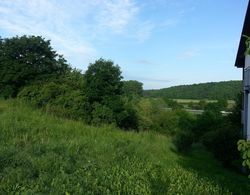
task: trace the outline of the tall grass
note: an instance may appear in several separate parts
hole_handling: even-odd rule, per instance
[[[79,121],[66,120],[35,110],[19,101],[15,100],[6,101],[0,100],[0,194],[20,193],[29,194],[39,193],[46,194],[233,194],[247,194],[250,190],[250,183],[247,178],[223,169],[221,165],[214,160],[209,153],[199,149],[186,156],[180,156],[175,150],[170,138],[150,132],[139,133],[122,131],[111,126],[96,127],[88,126]]]

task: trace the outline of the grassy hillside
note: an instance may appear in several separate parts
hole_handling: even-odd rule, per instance
[[[198,148],[194,148],[190,154],[183,156],[176,153],[169,137],[146,132],[142,133],[125,132],[110,126],[102,127],[92,127],[79,122],[57,118],[33,109],[17,101],[0,101],[0,194],[20,193],[29,194],[39,193],[46,194],[167,194],[247,194],[250,190],[250,182],[246,177],[227,171],[208,153]]]
[[[184,85],[167,88],[159,89],[161,90],[146,90],[144,91],[144,95],[148,97],[164,97],[172,99],[209,99],[213,100],[220,99],[225,99],[230,100],[234,99],[237,94],[242,90],[242,82],[240,81],[225,81],[221,82],[217,82],[205,83],[189,85]]]

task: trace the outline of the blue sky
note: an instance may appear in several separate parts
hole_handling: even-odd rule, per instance
[[[145,89],[155,89],[184,84],[229,80],[241,80],[241,70],[234,67],[234,63],[248,1],[244,0],[146,0],[20,0],[0,0],[0,36],[4,38],[19,35],[40,35],[50,40],[54,49],[64,56],[72,66],[85,71],[90,63],[100,58],[110,59],[120,66],[125,80],[137,80],[143,83]]]

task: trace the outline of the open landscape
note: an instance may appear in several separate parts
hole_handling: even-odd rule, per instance
[[[79,121],[75,121],[59,118],[35,109],[17,100],[10,100],[6,101],[0,100],[0,142],[1,146],[0,153],[1,178],[0,189],[1,194],[17,193],[30,194],[42,193],[47,194],[247,194],[250,190],[250,183],[248,178],[234,172],[226,170],[221,164],[214,159],[213,155],[199,146],[194,146],[189,154],[182,155],[177,152],[170,137],[151,132],[125,132],[114,127],[110,126],[97,127],[89,126]]]
[[[59,195],[103,195],[224,195],[250,195],[250,24],[250,0],[232,1],[221,0],[215,3],[209,0],[198,1],[194,0],[175,1],[149,0],[96,0],[92,1],[44,0],[14,1],[0,0],[0,195],[24,194]]]

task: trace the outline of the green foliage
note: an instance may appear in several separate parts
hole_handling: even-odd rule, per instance
[[[226,99],[219,99],[216,103],[218,106],[220,110],[226,110],[228,106],[228,103]]]
[[[175,136],[173,141],[176,147],[179,152],[185,152],[189,151],[191,147],[194,142],[194,136],[192,132],[188,131],[179,131]]]
[[[164,110],[162,106],[162,102],[159,100],[154,100],[148,99],[142,98],[137,105],[137,111],[139,123],[139,130],[144,131],[154,131],[167,135],[173,135],[176,131],[178,124],[178,117],[176,113],[171,111]]]
[[[186,152],[190,150],[193,143],[194,143],[195,139],[195,137],[193,131],[196,122],[195,117],[190,114],[184,111],[178,111],[179,121],[178,128],[179,126],[179,128],[174,137],[173,141],[178,151],[182,152]]]
[[[221,113],[216,105],[217,104],[208,104],[205,110],[202,114],[202,115],[197,116],[197,118],[196,123],[194,127],[193,132],[195,136],[195,141],[198,142],[204,134],[211,131],[215,131],[220,128],[223,128],[225,124],[225,121]]]
[[[63,57],[55,52],[50,45],[50,41],[45,41],[42,37],[38,36],[25,36],[17,37],[19,36],[11,38],[1,39],[0,56],[0,95],[6,98],[11,97],[15,97],[21,88],[35,81],[40,81],[55,77],[61,75],[70,70],[70,68]]]
[[[134,115],[134,111],[132,109],[125,106],[125,103],[122,98],[123,90],[123,84],[121,80],[122,78],[120,68],[111,61],[107,61],[103,59],[98,59],[94,64],[90,64],[85,74],[85,83],[84,92],[86,98],[84,104],[85,120],[86,122],[98,125],[106,123],[107,124],[115,123],[118,126],[122,128],[127,129],[135,128],[137,125],[133,124],[138,122],[135,122],[129,123]]]
[[[97,125],[104,124],[108,124],[115,123],[115,117],[113,112],[110,108],[105,105],[102,105],[98,103],[94,103],[93,106],[93,110],[91,114],[92,116],[92,124]]]
[[[250,55],[250,37],[245,35],[242,36],[245,38],[246,38],[245,43],[246,46],[245,55]]]
[[[232,166],[238,159],[239,161],[239,154],[236,148],[237,141],[239,140],[240,136],[240,132],[227,126],[224,126],[226,127],[220,129],[216,129],[205,134],[202,139],[202,142],[206,148],[212,152],[216,158],[222,162],[224,166]]]
[[[111,126],[95,127],[87,126],[79,121],[74,121],[57,118],[26,106],[22,102],[16,101],[0,101],[0,126],[0,194],[247,194],[250,190],[250,184],[247,178],[224,169],[204,150],[198,151],[189,155],[182,156],[172,151],[172,145],[169,138],[156,134],[145,132],[124,132]]]
[[[200,100],[198,104],[199,105],[199,109],[203,110],[205,107],[206,106],[206,102],[204,100]]]
[[[238,142],[237,141],[238,149],[241,153],[243,161],[242,165],[246,167],[248,167],[249,171],[250,169],[250,141],[240,140]],[[250,174],[249,177],[250,179]]]
[[[167,88],[162,89],[158,90],[145,90],[143,94],[147,97],[160,97],[170,99],[208,99],[212,100],[221,99],[234,99],[241,90],[242,88],[242,81],[224,81],[222,82],[217,82],[205,83],[189,85],[184,85]]]
[[[142,83],[135,80],[131,80],[127,81],[123,81],[123,92],[125,96],[130,97],[141,97],[143,93],[143,87],[142,89],[143,84]]]
[[[172,108],[174,110],[182,109],[184,107],[176,101],[171,99],[164,98],[164,100],[169,108]]]
[[[92,64],[90,64],[86,72],[85,73],[85,92],[89,103],[92,104],[95,102],[103,103],[105,102],[107,98],[119,98],[119,95],[123,94],[122,93],[122,83],[121,79],[122,79],[120,68],[111,61],[107,61],[103,59],[99,59]]]
[[[47,112],[55,114],[62,117],[78,119],[84,118],[85,115],[83,107],[84,108],[85,97],[82,91],[83,86],[84,82],[83,79],[83,75],[79,71],[73,70],[72,72],[68,72],[63,78],[59,78],[45,83],[41,82],[30,85],[23,88],[18,95],[18,99],[19,98],[31,103],[36,106],[43,109]]]
[[[228,118],[232,126],[234,126],[235,129],[243,129],[243,127],[241,121],[241,111],[243,107],[242,106],[243,94],[241,93],[239,93],[236,98],[235,100],[235,104],[232,110],[232,112],[233,113],[229,114]]]
[[[221,110],[221,104],[219,101],[216,103],[210,103],[205,107],[205,111],[202,116],[198,118],[197,123],[197,127],[195,128],[196,138],[197,140],[201,140],[204,146],[213,153],[216,158],[222,162],[224,166],[230,167],[234,166],[238,166],[237,163],[239,160],[239,154],[236,148],[237,141],[241,138],[241,129],[240,118],[238,115],[241,109],[240,105],[241,99],[237,98],[235,107],[233,109],[233,113],[227,117],[223,117],[219,110]],[[202,131],[198,131],[202,128]]]

